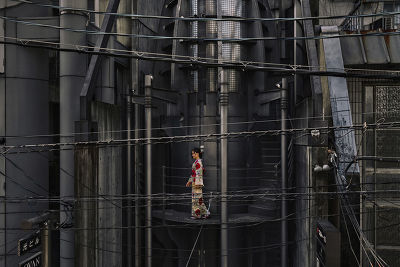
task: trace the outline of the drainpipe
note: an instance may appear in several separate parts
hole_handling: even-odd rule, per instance
[[[227,150],[228,146],[228,141],[226,137],[222,137],[220,145],[221,145],[221,267],[228,267],[228,232],[227,225],[228,221],[227,198],[227,187],[228,165],[228,158],[227,160],[228,152]],[[220,106],[221,126],[220,130],[222,135],[228,132],[228,89],[227,80],[225,76],[225,72],[221,70],[221,83]]]
[[[128,254],[127,263],[128,266],[132,266],[132,228],[131,230],[132,222],[132,207],[131,209],[132,200],[130,199],[132,192],[132,185],[131,178],[132,180],[131,169],[131,163],[132,159],[131,150],[131,108],[132,108],[131,101],[131,90],[128,89],[127,100],[127,137],[128,141],[127,146],[127,191],[128,199],[127,204],[128,202],[127,215],[127,250]]]
[[[140,108],[138,104],[135,104],[135,140],[136,138],[135,145],[135,196],[135,255],[135,267],[141,267],[141,248],[140,250],[141,242],[141,232],[139,227],[140,225],[140,208],[139,204],[140,184],[140,167],[141,169],[140,163],[141,159],[140,155],[141,149],[137,140],[141,137],[141,131],[139,130],[141,127],[140,112]],[[138,73],[138,60],[135,60],[132,64],[132,66],[135,66],[136,72],[133,79],[134,79],[133,83],[135,86],[135,94],[138,94],[137,71]]]
[[[74,122],[80,120],[80,92],[83,85],[87,68],[87,57],[81,54],[60,51],[60,142],[70,142],[71,140],[63,136],[69,135],[75,132]],[[60,150],[60,169],[65,170],[60,173],[60,198],[74,196],[74,150]],[[60,267],[74,267],[74,231],[60,229]],[[62,10],[60,14],[60,27],[65,28],[70,28],[78,30],[86,30],[87,15],[82,12],[69,10]],[[73,45],[86,45],[86,34],[82,32],[75,32],[60,30],[60,38],[61,48],[73,48]],[[78,9],[87,9],[87,1],[83,0],[60,0],[60,6]],[[60,204],[60,222],[69,224],[72,223],[73,214],[62,204]]]
[[[145,235],[146,243],[146,260],[147,258],[146,267],[152,267],[152,230],[151,228],[152,220],[151,214],[152,210],[151,206],[152,204],[151,196],[152,192],[151,188],[152,184],[152,178],[151,167],[152,169],[151,160],[151,129],[152,125],[151,122],[151,105],[152,107],[151,98],[151,94],[152,80],[154,78],[150,75],[145,75],[145,113],[146,135],[146,193],[147,197],[146,210],[146,237]]]
[[[287,243],[288,240],[287,235],[287,206],[286,199],[287,177],[287,138],[286,134],[287,126],[287,109],[288,105],[287,88],[288,86],[286,78],[282,78],[281,99],[281,180],[282,193],[281,210],[281,217],[282,221],[281,226],[281,244],[282,242],[281,251],[281,267],[287,267],[288,248]]]

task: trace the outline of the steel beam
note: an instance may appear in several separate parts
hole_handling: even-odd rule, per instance
[[[322,90],[321,81],[319,76],[310,76],[313,100],[313,116],[322,116],[323,112],[322,103],[323,105],[322,96]],[[319,66],[317,47],[314,39],[308,39],[304,42],[306,43],[308,62],[311,67],[311,71],[320,71]],[[303,23],[304,33],[304,37],[311,38],[315,36],[314,31],[314,26],[311,19],[309,20],[304,20]],[[301,0],[301,4],[302,14],[303,17],[311,17],[311,13],[310,4],[309,0]]]
[[[85,80],[80,94],[80,116],[81,120],[90,120],[90,102],[93,96],[94,92],[94,87],[101,62],[101,55],[93,54],[91,58],[90,64],[86,74]],[[109,33],[111,30],[115,20],[115,15],[111,15],[108,13],[116,13],[120,2],[120,0],[110,0],[107,7],[106,11],[107,13],[104,17],[100,31],[100,32]],[[107,34],[99,35],[94,51],[94,52],[98,52],[107,46],[110,35]]]

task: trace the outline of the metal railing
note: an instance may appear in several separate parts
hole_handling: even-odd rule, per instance
[[[400,14],[393,14],[385,15],[374,17],[372,22],[368,22],[368,24],[365,24],[365,18],[358,16],[367,13],[363,11],[363,4],[360,0],[355,6],[353,10],[348,14],[350,17],[345,19],[340,26],[341,30],[346,31],[357,32],[363,30],[382,30],[387,31],[392,30],[396,30],[400,29]],[[383,11],[389,13],[394,13],[400,11],[400,4],[395,4],[391,8]]]

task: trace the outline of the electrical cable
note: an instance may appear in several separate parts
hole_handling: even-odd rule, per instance
[[[91,14],[107,15],[111,15],[117,17],[156,19],[176,20],[181,21],[247,21],[286,21],[284,22],[299,21],[321,19],[361,18],[383,16],[389,16],[400,15],[400,12],[385,12],[370,14],[345,15],[323,16],[316,16],[289,18],[260,18],[256,17],[252,18],[234,17],[224,17],[220,18],[206,17],[186,17],[182,16],[178,17],[161,16],[153,15],[136,14],[122,13],[117,13],[101,11],[97,11],[88,9],[68,7],[64,7],[60,6],[43,3],[34,2],[26,0],[11,0],[11,1],[28,4],[40,6],[48,8],[57,9],[61,11],[73,11],[86,13]]]
[[[357,220],[353,209],[349,207],[349,202],[350,202],[346,195],[340,194],[339,194],[341,202],[345,208],[351,224],[359,237],[361,246],[365,245],[364,244],[368,247],[368,251],[364,248],[365,253],[368,257],[368,252],[370,252],[377,262],[381,263],[383,267],[383,265],[387,266],[387,265],[383,260],[376,252],[368,240],[365,236]],[[333,157],[331,161],[334,167],[334,174],[336,182],[341,187],[338,187],[339,192],[345,192],[347,191],[343,181],[344,174],[341,173],[336,163],[336,159],[334,158]]]
[[[1,137],[9,139],[20,138],[43,138],[54,137],[73,138],[80,135],[93,134],[93,133],[100,134],[125,133],[129,130],[110,130],[108,131],[79,132],[66,133],[62,134],[49,134],[27,135],[4,135],[0,136]],[[217,122],[212,124],[183,125],[181,126],[155,127],[151,128],[151,131],[167,130],[193,128],[207,127],[211,127],[220,126]],[[281,119],[268,119],[264,120],[245,121],[233,122],[227,122],[227,125],[236,125],[263,124],[274,123],[283,121]],[[315,116],[299,117],[284,119],[287,121],[293,122],[294,121],[316,119],[323,119],[332,118],[332,115],[324,115],[322,116]],[[359,114],[361,115],[387,114],[395,114],[400,113],[400,108],[399,110],[395,110],[376,112],[363,112]],[[144,128],[130,130],[129,132],[133,133],[138,132],[143,132],[147,130]],[[232,168],[229,169],[232,170]]]
[[[35,178],[34,178],[26,173],[24,169],[23,169],[19,166],[12,160],[9,158],[4,154],[0,153],[0,155],[4,157],[6,160],[7,161],[23,174],[24,178],[25,177],[29,180],[36,186],[44,192],[48,194],[49,194],[49,191],[44,187],[35,181]]]
[[[284,40],[287,41],[316,40],[338,38],[340,37],[345,38],[351,37],[378,36],[396,36],[400,34],[400,32],[391,31],[385,32],[351,33],[353,34],[339,34],[341,33],[334,34],[324,35],[309,37],[305,36],[289,37],[277,37],[273,36],[261,37],[252,37],[230,38],[213,38],[201,37],[179,36],[171,36],[151,35],[135,34],[131,33],[107,32],[93,31],[85,29],[76,29],[59,26],[50,24],[36,23],[19,19],[12,18],[10,17],[0,16],[0,20],[1,19],[25,25],[39,27],[68,31],[76,33],[84,33],[90,35],[105,35],[123,37],[137,38],[141,39],[164,40],[178,40],[181,42],[185,41],[189,42],[195,42],[199,41],[208,42],[243,42],[266,41]]]
[[[192,249],[186,264],[186,267],[188,267],[190,262],[190,260],[192,256],[194,250],[197,244],[197,242],[199,238],[203,228],[203,223],[201,226],[198,234]]]
[[[163,144],[179,142],[192,142],[198,140],[217,140],[223,138],[230,138],[247,137],[279,134],[283,132],[289,133],[289,134],[297,132],[309,132],[312,130],[325,130],[330,131],[348,129],[356,129],[365,127],[365,123],[351,126],[333,126],[306,128],[300,128],[284,130],[275,130],[253,131],[231,132],[221,134],[217,133],[196,135],[169,136],[163,137],[139,138],[114,140],[112,139],[104,141],[67,142],[61,143],[35,144],[13,145],[9,145],[3,146],[4,151],[0,153],[9,154],[11,149],[26,149],[41,148],[42,150],[34,150],[39,152],[48,151],[55,151],[47,149],[56,148],[57,151],[62,150],[66,150],[62,147],[75,147],[75,149],[82,149],[90,146],[91,145],[103,145],[107,146],[111,145],[124,144],[128,142],[136,142],[132,146],[139,145],[137,144],[146,145],[149,140],[153,144]],[[392,128],[400,125],[400,122],[395,122],[371,123],[366,126],[372,129],[375,128],[383,129]],[[27,153],[26,151],[16,151],[13,153]]]
[[[291,74],[308,75],[330,76],[339,77],[348,77],[371,78],[389,79],[394,80],[400,79],[399,75],[382,74],[378,75],[357,73],[353,72],[336,71],[330,69],[321,71],[317,71],[305,69],[300,69],[295,67],[287,68],[270,67],[260,66],[251,62],[247,63],[241,62],[231,62],[224,60],[221,62],[214,62],[202,61],[197,58],[188,60],[178,59],[176,55],[168,55],[172,58],[165,57],[149,56],[143,56],[144,52],[129,51],[125,51],[121,53],[110,53],[98,51],[89,51],[93,48],[89,47],[87,51],[85,46],[71,45],[70,46],[75,48],[60,48],[53,45],[61,45],[65,46],[65,44],[35,40],[10,37],[4,36],[0,36],[0,38],[9,39],[16,39],[18,42],[4,41],[0,41],[0,44],[14,45],[24,47],[45,49],[58,51],[79,53],[95,55],[99,55],[129,58],[133,58],[141,60],[157,61],[162,62],[190,65],[195,65],[213,67],[223,67],[235,69],[239,69],[243,71],[257,71],[281,73],[287,75]],[[103,50],[110,50],[104,48],[98,49]],[[39,44],[48,44],[46,45],[36,45]],[[393,71],[389,73],[398,73]]]

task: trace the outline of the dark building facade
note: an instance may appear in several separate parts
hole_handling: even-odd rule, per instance
[[[17,256],[18,242],[41,228],[42,244],[28,255],[42,251],[44,266],[280,266],[344,266],[365,266],[386,263],[390,266],[399,266],[397,225],[400,218],[397,202],[399,168],[398,97],[400,90],[397,70],[400,58],[398,48],[399,5],[394,1],[360,1],[356,3],[336,1],[214,0],[172,0],[160,1],[94,0],[26,1],[11,0],[0,3],[0,183],[0,255],[0,266],[15,266],[29,256]],[[191,191],[185,185],[191,173],[191,151],[194,146],[202,148],[205,171],[203,194],[212,216],[208,219],[196,220],[190,219]]]

